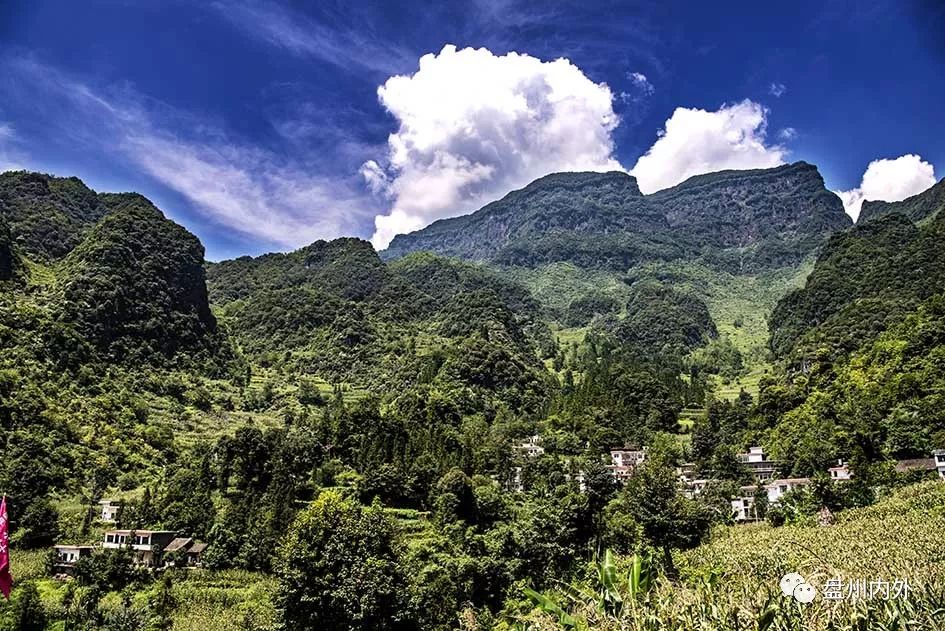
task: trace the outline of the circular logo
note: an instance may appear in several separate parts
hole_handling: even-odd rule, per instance
[[[790,597],[794,595],[794,590],[798,585],[806,583],[805,579],[799,573],[789,573],[784,575],[780,581],[780,587],[784,596]]]
[[[793,596],[797,601],[805,604],[810,603],[815,599],[816,593],[816,589],[810,584],[805,582],[798,585],[794,589]]]

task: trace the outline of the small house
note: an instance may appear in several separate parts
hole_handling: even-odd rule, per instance
[[[608,467],[611,471],[615,481],[621,484],[632,478],[637,467],[641,465],[645,460],[646,456],[646,447],[639,449],[631,447],[622,447],[610,449],[611,463]]]
[[[192,546],[186,551],[186,563],[187,567],[202,567],[203,563],[202,557],[208,546],[208,543],[198,542],[194,542]]]
[[[936,469],[940,478],[941,479],[945,479],[945,449],[934,450],[932,455],[935,462]]]
[[[748,468],[755,480],[760,482],[764,482],[775,478],[777,473],[780,462],[772,460],[769,460],[762,447],[758,446],[749,447],[749,452],[737,454],[737,458],[744,466]]]
[[[540,435],[534,435],[527,438],[521,442],[515,445],[515,449],[530,458],[542,455],[545,451],[541,444],[542,440]]]
[[[75,567],[79,560],[92,554],[94,547],[89,545],[76,545],[58,544],[53,547],[56,554],[56,559],[53,565],[53,574],[57,574],[73,575]]]
[[[839,459],[837,465],[829,468],[828,471],[829,476],[832,481],[845,481],[849,480],[854,476],[847,463]]]
[[[777,504],[785,494],[796,489],[806,486],[810,484],[810,478],[787,478],[781,479],[773,480],[764,486],[767,496],[769,504]]]
[[[99,513],[99,517],[103,522],[112,523],[118,522],[117,521],[123,504],[119,501],[108,499],[103,499],[98,502],[100,508]]]
[[[167,547],[176,537],[176,533],[169,531],[137,530],[109,530],[104,533],[102,544],[102,548],[115,550],[122,549],[130,549],[133,553],[133,559],[136,564],[152,567],[158,566],[162,561],[163,553]]]
[[[933,472],[937,470],[936,460],[934,458],[921,458],[897,460],[894,470],[898,473],[923,472]]]

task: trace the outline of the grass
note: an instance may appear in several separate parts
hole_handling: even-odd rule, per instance
[[[718,376],[713,376],[714,384],[714,391],[717,398],[725,400],[733,400],[737,399],[742,389],[757,399],[761,379],[769,374],[769,368],[763,365],[754,367],[747,374],[742,375],[725,384]]]

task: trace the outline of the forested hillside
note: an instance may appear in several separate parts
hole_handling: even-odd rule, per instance
[[[731,499],[753,478],[736,454],[759,444],[788,473],[818,478],[769,513],[771,523],[807,524],[818,510],[862,507],[915,478],[893,472],[893,458],[926,457],[944,443],[945,261],[940,247],[945,216],[932,209],[938,193],[907,201],[920,221],[892,212],[853,227],[813,166],[800,163],[768,170],[709,174],[646,197],[626,174],[554,174],[475,212],[396,239],[385,254],[356,237],[316,242],[294,251],[206,263],[201,242],[140,195],[95,193],[76,180],[19,172],[0,175],[0,489],[9,496],[14,553],[33,562],[36,590],[17,590],[14,605],[0,609],[0,628],[27,604],[42,601],[51,619],[85,629],[122,628],[296,628],[433,631],[509,631],[552,606],[537,592],[588,581],[588,563],[607,549],[645,561],[663,585],[692,585],[693,576],[678,576],[714,527],[731,523]],[[51,543],[94,544],[106,529],[94,509],[103,496],[121,501],[120,528],[165,530],[207,543],[200,572],[169,570],[163,579],[130,569],[121,551],[78,564],[74,582],[49,579],[41,558]],[[645,465],[618,484],[608,450],[647,446]],[[840,489],[817,477],[837,458],[850,459],[855,481]],[[702,494],[680,493],[682,464],[707,477]],[[202,619],[188,605],[200,601]]]
[[[881,215],[898,212],[915,222],[919,222],[926,218],[936,215],[945,205],[945,178],[927,190],[899,202],[869,201],[864,201],[861,210],[858,221],[863,223]]]

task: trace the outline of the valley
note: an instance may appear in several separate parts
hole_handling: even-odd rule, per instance
[[[880,625],[902,616],[932,620],[942,573],[940,561],[918,578],[929,549],[922,520],[941,518],[942,492],[932,455],[945,447],[945,257],[942,253],[942,182],[904,202],[867,204],[855,226],[813,165],[800,162],[777,168],[704,174],[648,196],[624,173],[562,173],[546,176],[474,212],[395,238],[384,252],[355,237],[316,242],[292,251],[208,263],[199,239],[135,193],[97,193],[78,180],[22,171],[0,173],[0,487],[9,501],[15,597],[0,607],[0,623],[9,625],[30,606],[64,629],[238,629],[303,628],[433,631],[473,630],[706,628],[727,619],[751,620],[760,628],[832,628],[840,613],[774,601],[782,567],[775,552],[796,541],[817,549],[821,531],[852,552],[816,569],[816,578],[883,569],[853,562],[883,553],[882,533],[897,527],[916,534],[892,569],[918,579],[911,611],[891,605],[870,613]],[[158,531],[205,544],[198,562],[168,557],[151,569],[99,548],[104,536]],[[595,580],[645,563],[653,583],[632,593]],[[56,575],[53,544],[96,550]],[[758,497],[777,479],[806,480],[770,506]],[[775,477],[761,479],[750,466],[750,449],[762,449]],[[114,521],[96,514],[101,499],[122,507]],[[731,503],[748,498],[755,509],[747,525]],[[839,483],[826,475],[840,460],[851,478]],[[646,454],[631,466],[614,464],[621,452]],[[836,526],[817,526],[823,511],[837,515]],[[860,525],[871,533],[860,545],[849,536]],[[818,558],[793,550],[805,568]],[[842,616],[868,615],[855,605]]]

